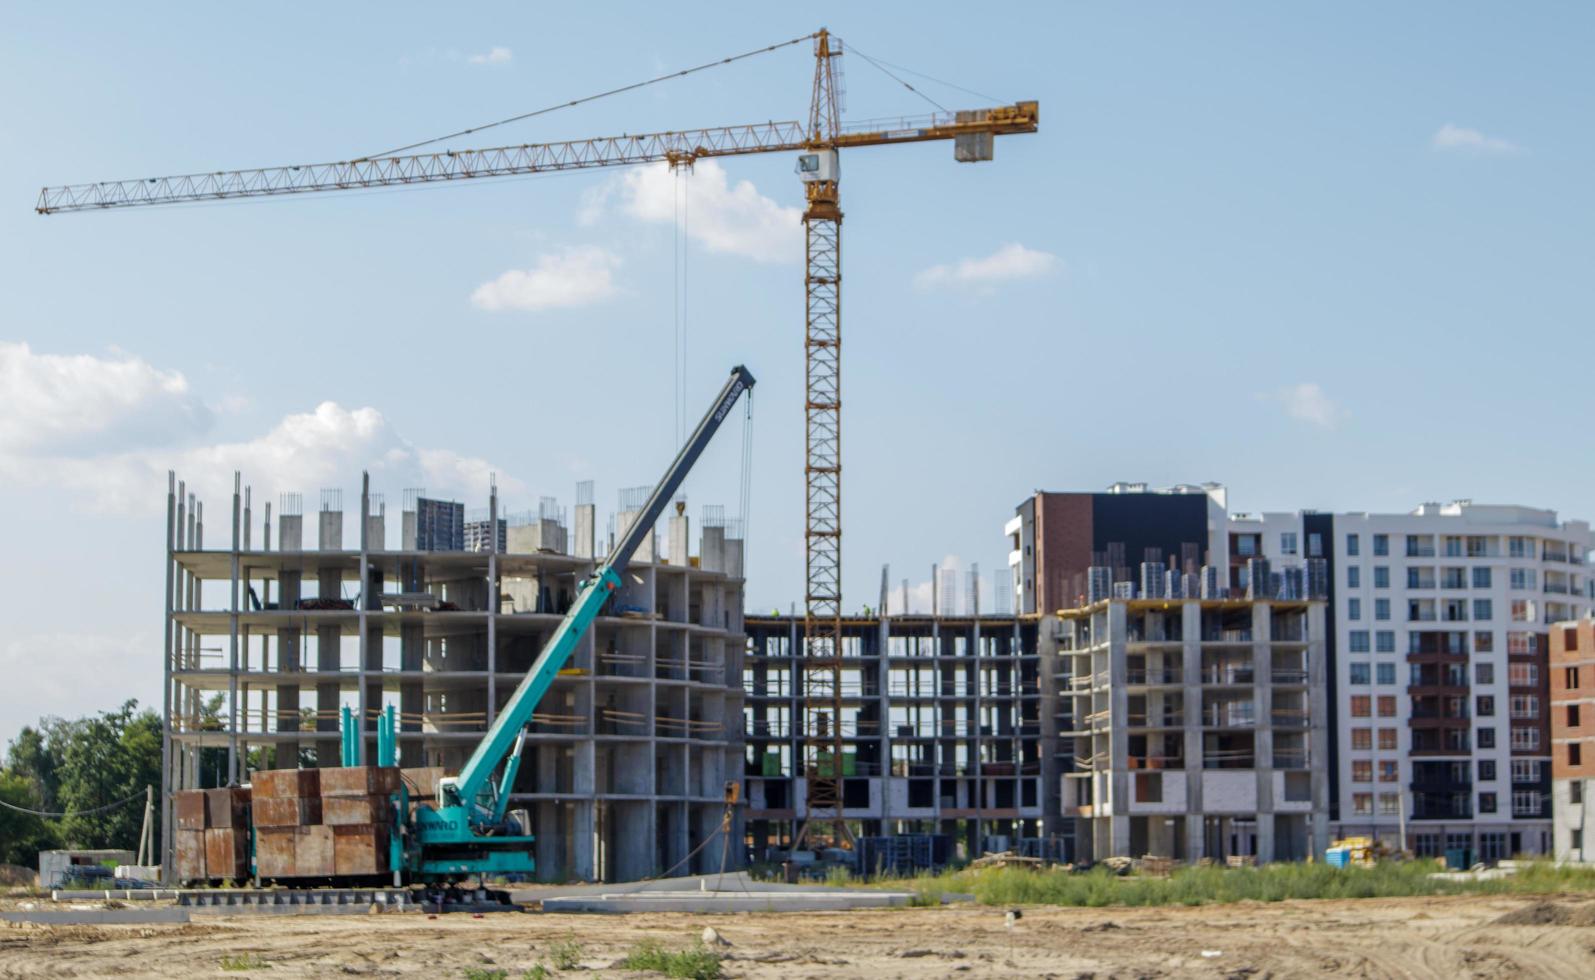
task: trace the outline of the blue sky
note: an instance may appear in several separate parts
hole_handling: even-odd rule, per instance
[[[261,497],[341,485],[351,501],[364,465],[393,504],[409,484],[485,505],[485,473],[498,472],[511,510],[593,478],[605,510],[621,487],[652,482],[674,449],[675,183],[666,175],[608,173],[163,210],[39,217],[31,209],[41,185],[349,158],[830,27],[861,52],[1002,99],[1039,99],[1041,133],[999,140],[994,163],[957,166],[945,144],[866,150],[844,156],[844,578],[851,606],[873,603],[881,565],[921,583],[938,560],[1001,567],[1003,519],[1032,488],[1096,488],[1115,480],[1226,482],[1235,509],[1405,509],[1430,498],[1520,502],[1590,517],[1591,310],[1592,12],[1585,4],[1057,4],[1003,7],[916,3],[821,7],[524,5],[325,7],[310,15],[191,4],[153,12],[124,5],[5,5],[0,18],[0,269],[1,503],[6,513],[0,738],[45,711],[71,714],[158,695],[163,471],[174,464],[209,483],[210,541],[220,544],[230,468],[242,464]],[[787,607],[801,584],[801,264],[792,260],[801,190],[784,155],[700,168],[687,193],[687,401],[694,415],[732,362],[758,374],[749,604]],[[472,146],[804,117],[811,61],[797,48],[456,142]],[[846,59],[849,119],[917,112],[929,106],[854,55]],[[687,489],[694,506],[738,501],[736,439],[717,445]],[[983,104],[976,97],[926,81],[923,91],[951,109]]]

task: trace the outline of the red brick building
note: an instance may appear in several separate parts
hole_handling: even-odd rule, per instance
[[[1595,620],[1587,619],[1551,626],[1549,659],[1550,725],[1555,854],[1559,860],[1595,863],[1595,827],[1590,827],[1591,794],[1595,792]]]

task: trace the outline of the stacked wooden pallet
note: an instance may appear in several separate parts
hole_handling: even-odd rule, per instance
[[[390,873],[389,847],[397,815],[390,798],[400,787],[400,770],[395,767],[343,767],[256,772],[254,779],[257,874],[264,879],[363,877]]]
[[[248,863],[251,792],[248,788],[233,788],[179,791],[173,797],[176,828],[176,874],[181,881],[243,881],[249,877]]]

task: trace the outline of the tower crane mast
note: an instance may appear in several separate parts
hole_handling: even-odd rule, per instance
[[[805,187],[805,595],[801,761],[808,815],[794,843],[825,839],[837,845],[851,840],[844,818],[843,767],[844,718],[841,565],[841,267],[840,150],[933,141],[953,141],[955,161],[975,162],[993,159],[993,137],[1036,132],[1040,120],[1037,101],[852,124],[842,123],[837,62],[842,53],[842,41],[824,29],[764,50],[812,39],[815,61],[808,122],[774,122],[471,149],[360,157],[345,161],[43,187],[35,206],[40,215],[509,177],[660,162],[687,168],[700,159],[778,152],[798,153],[797,172]]]

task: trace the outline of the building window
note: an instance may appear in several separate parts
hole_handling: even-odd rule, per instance
[[[1474,653],[1484,653],[1493,652],[1493,632],[1489,631],[1476,631],[1474,634]]]
[[[1512,795],[1514,816],[1540,816],[1540,793],[1531,791],[1514,791]]]
[[[1495,813],[1497,809],[1497,794],[1493,792],[1481,792],[1479,795],[1479,813]]]
[[[1569,781],[1569,802],[1572,804],[1581,804],[1583,801],[1583,779],[1574,779]]]
[[[1349,652],[1356,653],[1365,653],[1369,652],[1369,633],[1365,630],[1354,630],[1349,632],[1348,636],[1349,646]]]
[[[1540,733],[1538,728],[1528,727],[1513,727],[1510,733],[1511,749],[1515,751],[1535,751],[1539,749],[1540,743]]]
[[[1534,539],[1530,537],[1518,536],[1510,536],[1508,542],[1508,556],[1515,558],[1533,558],[1537,557]]]
[[[1354,533],[1350,533],[1346,535],[1346,554],[1349,556],[1358,556],[1360,553],[1360,542],[1359,535]]]
[[[1381,751],[1397,750],[1398,746],[1398,738],[1397,729],[1393,728],[1380,728],[1378,731],[1378,746]]]
[[[1581,743],[1576,741],[1568,742],[1568,765],[1571,767],[1578,767],[1582,765]],[[1573,784],[1577,785],[1580,782],[1576,779]]]
[[[1389,588],[1390,584],[1389,566],[1374,566],[1373,571],[1374,588],[1383,589]]]
[[[1482,749],[1490,749],[1494,748],[1496,744],[1495,735],[1495,729],[1491,727],[1478,728],[1478,746]]]
[[[1373,794],[1369,793],[1353,793],[1353,812],[1357,815],[1372,815],[1373,805],[1372,807]]]
[[[1489,695],[1478,695],[1476,698],[1476,714],[1480,717],[1489,717],[1495,714],[1494,697]]]
[[[1370,666],[1367,662],[1351,662],[1349,666],[1349,685],[1369,685],[1371,675]]]
[[[1394,632],[1389,630],[1382,630],[1375,633],[1376,651],[1380,653],[1394,653],[1396,648]]]
[[[1472,603],[1473,609],[1473,618],[1476,620],[1489,620],[1493,618],[1493,609],[1492,600],[1488,599],[1481,599],[1475,598]]]
[[[1577,667],[1567,667],[1564,671],[1564,679],[1565,685],[1568,690],[1577,690],[1579,687],[1579,672]]]
[[[1533,622],[1533,603],[1529,600],[1513,599],[1510,606],[1510,619],[1515,622]]]
[[[1398,815],[1400,811],[1400,795],[1396,793],[1379,793],[1379,811],[1381,815],[1391,816],[1392,815]]]
[[[1491,568],[1488,566],[1475,566],[1471,572],[1472,584],[1473,588],[1482,589],[1487,589],[1491,587]]]
[[[1515,662],[1508,665],[1508,684],[1512,687],[1538,687],[1538,664]]]
[[[1298,537],[1296,532],[1282,532],[1280,536],[1281,553],[1284,555],[1296,555],[1298,546]]]
[[[1405,553],[1407,557],[1431,557],[1435,555],[1433,535],[1409,535],[1405,535]]]
[[[1375,534],[1373,537],[1373,554],[1376,556],[1387,556],[1389,553],[1389,538],[1388,534]]]
[[[1391,612],[1389,598],[1381,597],[1374,600],[1374,619],[1380,621],[1389,621]]]
[[[1543,772],[1540,760],[1526,759],[1512,760],[1511,767],[1512,782],[1517,783],[1539,783]]]
[[[1372,763],[1368,760],[1353,760],[1351,768],[1351,778],[1353,782],[1365,783],[1372,782]]]
[[[1399,763],[1395,760],[1381,760],[1378,765],[1379,775],[1379,781],[1384,782],[1399,782]]]
[[[1367,695],[1355,695],[1350,698],[1350,713],[1352,717],[1365,718],[1370,716],[1371,712],[1371,696]]]
[[[1466,569],[1462,567],[1446,567],[1441,569],[1441,587],[1445,589],[1466,589]]]
[[[1480,782],[1494,782],[1497,777],[1497,769],[1495,760],[1489,760],[1487,759],[1478,761],[1478,778]]]
[[[1577,704],[1571,704],[1566,706],[1566,725],[1570,728],[1576,728],[1580,727],[1580,706]]]
[[[1522,720],[1537,719],[1539,715],[1539,698],[1534,695],[1511,695],[1510,700],[1510,717],[1515,720]]]
[[[1355,727],[1351,730],[1351,748],[1355,751],[1368,750],[1372,749],[1372,730],[1365,727]]]
[[[1386,718],[1396,716],[1396,700],[1395,696],[1389,695],[1379,695],[1377,700],[1379,717]]]
[[[1494,673],[1493,664],[1487,663],[1477,663],[1475,666],[1475,682],[1480,685],[1489,685],[1494,683]]]
[[[1308,553],[1307,557],[1314,558],[1319,558],[1323,557],[1323,552],[1322,535],[1318,533],[1309,533],[1308,538]]]
[[[1385,662],[1376,665],[1376,682],[1381,685],[1392,685],[1396,683],[1396,664]]]
[[[1348,599],[1347,604],[1347,618],[1351,621],[1356,621],[1360,620],[1362,616],[1361,609],[1361,599],[1354,597]]]
[[[1352,565],[1347,567],[1347,588],[1360,588],[1360,566]]]

